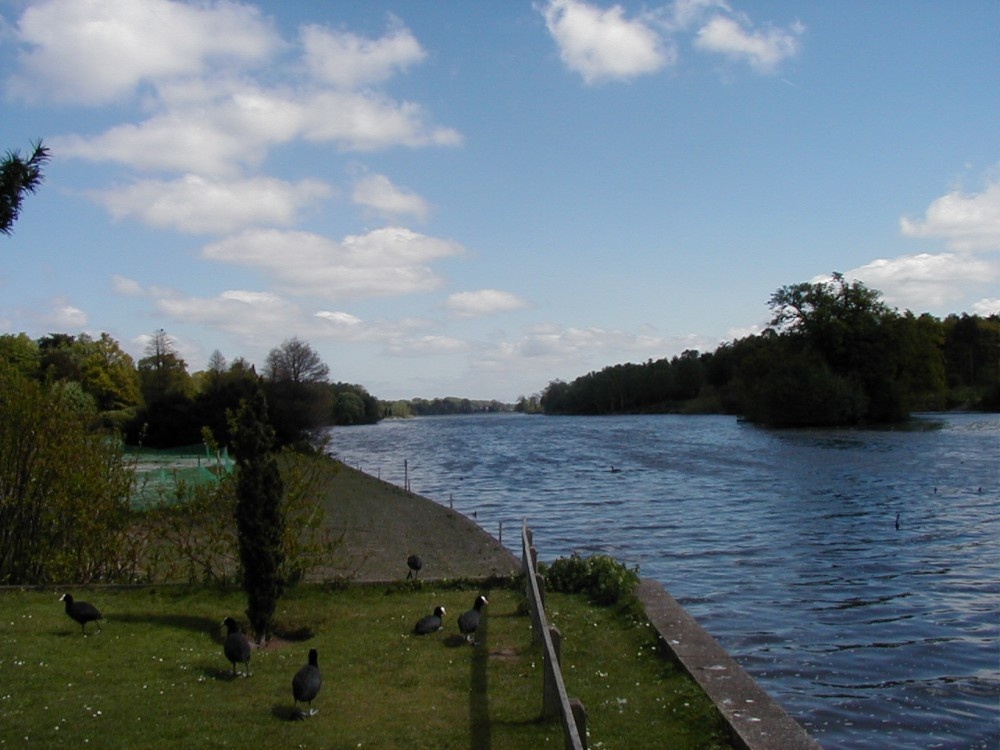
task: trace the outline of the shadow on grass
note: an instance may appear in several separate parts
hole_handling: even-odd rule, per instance
[[[154,625],[169,628],[185,630],[206,634],[216,641],[222,644],[221,624],[222,618],[217,619],[200,616],[177,614],[163,615],[141,614],[112,614],[105,618],[106,622],[111,622]]]
[[[287,704],[273,704],[271,711],[271,715],[275,718],[284,721],[288,721],[303,720],[303,716],[299,710],[291,705]]]
[[[48,631],[52,636],[59,637],[75,637],[80,639],[84,639],[92,637],[97,637],[101,635],[102,631],[95,629],[82,634],[78,627],[68,627],[65,629],[55,629]]]
[[[488,676],[487,671],[489,656],[489,651],[486,646],[488,639],[488,629],[489,615],[484,611],[476,636],[476,640],[470,660],[471,675],[470,684],[470,747],[480,750],[489,750],[491,746],[491,725],[489,711]]]
[[[202,674],[208,679],[227,682],[234,682],[241,679],[252,679],[253,675],[247,676],[241,672],[234,675],[231,666],[225,667],[212,665],[210,666],[204,666],[200,667]]]

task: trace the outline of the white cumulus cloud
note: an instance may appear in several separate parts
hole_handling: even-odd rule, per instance
[[[24,49],[20,56],[21,69],[8,83],[9,92],[32,102],[43,96],[61,102],[103,104],[133,93],[142,84],[200,74],[208,65],[248,66],[266,61],[283,43],[254,7],[233,2],[194,4],[162,0],[44,0],[27,7],[16,25]]]
[[[995,285],[1000,281],[1000,263],[963,253],[947,253],[935,254],[923,253],[888,259],[877,259],[844,275],[862,280],[866,285],[882,292],[886,302],[894,307],[911,310],[916,313],[949,311],[952,305],[962,301],[970,289],[984,284]]]
[[[1000,250],[1000,182],[991,182],[981,193],[969,193],[954,191],[934,200],[926,210],[923,219],[900,218],[900,231],[907,236],[921,238],[941,238],[952,248],[959,251]]]
[[[591,84],[609,80],[625,80],[660,70],[673,61],[674,53],[646,20],[626,18],[624,9],[619,5],[604,9],[580,0],[550,0],[541,10],[545,18],[547,27],[559,47],[561,58],[568,68],[580,74],[586,83]]]
[[[621,5],[615,4],[607,8],[582,0],[548,0],[538,8],[545,18],[548,31],[556,42],[562,60],[569,69],[581,75],[587,84],[618,80],[628,80],[673,66],[677,63],[680,37],[694,33],[693,45],[696,49],[748,64],[758,73],[771,74],[782,62],[798,54],[805,27],[797,21],[786,27],[755,24],[746,14],[736,11],[725,0],[677,0],[667,5],[651,8],[629,19]]]
[[[981,316],[1000,315],[1000,298],[984,298],[972,304],[972,314],[976,314]]]
[[[139,106],[133,114],[99,132],[54,134],[45,139],[62,157],[117,163],[139,171],[166,171],[207,176],[237,176],[262,165],[275,147],[300,141],[332,146],[341,151],[370,151],[398,146],[415,147],[460,145],[463,137],[455,129],[433,125],[420,103],[394,99],[377,87],[427,57],[412,33],[396,20],[381,38],[363,38],[350,33],[308,25],[296,40],[286,41],[255,7],[234,2],[184,3],[173,0],[43,0],[27,7],[14,28],[13,41],[20,49],[18,69],[6,80],[7,93],[18,99],[101,106],[112,102]]]

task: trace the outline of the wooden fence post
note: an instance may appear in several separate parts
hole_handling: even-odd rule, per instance
[[[587,750],[587,733],[586,729],[587,715],[585,707],[581,700],[573,697],[570,701],[573,717],[581,744],[582,750]],[[567,737],[567,748],[571,748],[571,743],[569,737]]]
[[[532,616],[533,636],[536,642],[541,640],[543,665],[543,717],[559,716],[564,732],[566,750],[585,750],[586,713],[580,701],[571,701],[567,696],[560,665],[561,657],[561,634],[557,628],[549,626],[544,610],[543,597],[545,583],[543,578],[538,572],[538,553],[531,542],[532,534],[525,521],[522,527],[522,569],[525,575],[526,596]]]
[[[543,649],[543,702],[542,717],[547,718],[560,714],[561,701],[555,676],[555,671],[560,669],[561,651],[561,632],[554,626],[550,626],[549,631],[553,648],[552,659]]]

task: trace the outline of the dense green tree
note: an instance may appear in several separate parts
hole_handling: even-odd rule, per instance
[[[96,340],[84,332],[77,336],[65,334],[51,334],[38,340],[41,376],[50,382],[69,381],[78,382],[86,393],[91,395],[100,411],[118,410],[138,405],[140,400],[139,379],[132,357],[123,351],[116,340],[105,332]]]
[[[848,282],[840,273],[834,273],[829,281],[789,285],[776,291],[768,302],[773,314],[771,328],[784,336],[789,343],[808,354],[815,354],[823,365],[840,380],[846,380],[851,388],[860,387],[865,399],[865,409],[856,421],[883,422],[899,421],[909,415],[908,395],[900,376],[901,371],[916,364],[906,359],[907,353],[898,337],[898,314],[883,303],[879,292],[868,288],[860,281]],[[765,421],[784,423],[786,416],[776,412]],[[798,387],[809,388],[815,386],[811,380],[801,380]],[[786,403],[790,405],[796,401],[790,398]]]
[[[356,393],[351,391],[344,391],[336,395],[334,405],[334,415],[336,424],[345,425],[352,425],[363,424],[365,421],[365,404],[361,397]]]
[[[134,474],[118,443],[92,432],[92,400],[75,380],[48,386],[0,361],[0,582],[7,584],[31,584],[117,580],[131,567],[127,555],[126,521]]]
[[[382,415],[382,407],[378,399],[371,395],[363,386],[345,383],[337,383],[329,386],[332,397],[332,409],[331,424],[342,425],[372,424],[378,421]]]
[[[0,234],[11,235],[13,225],[19,217],[25,195],[36,192],[44,177],[42,170],[50,158],[50,152],[40,139],[32,148],[31,156],[23,158],[18,151],[8,151],[0,163]]]
[[[741,391],[742,412],[750,420],[779,427],[830,426],[856,423],[861,420],[867,408],[867,398],[859,384],[833,371],[818,353],[781,337],[770,337],[763,345],[756,348],[741,364],[738,375]]]
[[[259,379],[251,365],[241,358],[236,359],[230,366],[226,367],[224,358],[217,350],[209,360],[209,368],[201,388],[194,400],[195,419],[201,429],[208,429],[215,441],[222,445],[230,445],[233,439],[227,414],[236,412],[241,402],[250,396],[259,385]]]
[[[11,367],[24,376],[34,378],[38,376],[41,358],[40,350],[37,342],[23,333],[17,334],[0,334],[0,364],[5,364]]]
[[[939,410],[947,407],[946,361],[944,355],[944,328],[939,320],[928,314],[917,317],[908,311],[904,315],[898,316],[893,323],[891,335],[899,353],[895,376],[899,382],[907,408],[913,410]]]
[[[127,427],[126,432],[129,442],[152,447],[171,447],[199,443],[202,427],[192,394],[194,389],[193,380],[189,374],[185,360],[181,357],[173,340],[162,328],[154,333],[146,347],[145,356],[136,364],[143,404]]]
[[[1000,316],[996,315],[985,318],[964,314],[947,316],[943,324],[945,337],[944,348],[948,373],[948,386],[960,393],[967,389],[987,389],[1000,383]],[[959,394],[960,401],[965,399]]]
[[[247,615],[259,643],[263,643],[272,635],[276,606],[285,589],[280,574],[284,560],[282,548],[284,526],[281,505],[284,487],[274,451],[274,432],[269,423],[266,397],[260,388],[255,388],[234,416],[233,435],[233,453],[237,464],[236,516],[239,551],[244,587],[248,598]]]

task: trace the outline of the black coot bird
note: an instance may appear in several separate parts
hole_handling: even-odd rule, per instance
[[[474,642],[473,638],[476,631],[479,627],[481,620],[481,611],[483,606],[489,604],[485,596],[479,595],[474,602],[473,608],[460,615],[458,619],[458,624],[460,631],[468,642]]]
[[[86,635],[86,623],[92,621],[96,623],[99,631],[101,630],[100,621],[104,617],[96,607],[89,603],[85,602],[75,602],[71,594],[65,593],[59,600],[65,602],[65,610],[67,615],[77,622],[81,624],[83,634]]]
[[[292,688],[296,712],[294,716],[301,718],[315,714],[318,710],[312,708],[311,703],[318,693],[322,685],[322,678],[318,663],[318,653],[316,649],[309,649],[308,663],[300,668],[294,677],[292,683]],[[298,702],[305,702],[309,704],[309,710],[307,714],[298,709]]]
[[[223,623],[228,631],[223,645],[225,657],[233,664],[233,676],[237,677],[237,663],[243,663],[245,667],[245,676],[250,677],[250,672],[251,646],[249,641],[241,631],[237,622],[231,617],[226,617]]]
[[[444,606],[437,606],[434,610],[433,614],[423,617],[415,624],[413,632],[418,635],[424,635],[439,631],[443,628],[443,617],[446,613]]]
[[[423,566],[423,561],[418,555],[412,554],[407,557],[407,565],[409,569],[407,576],[407,579],[416,578]]]

